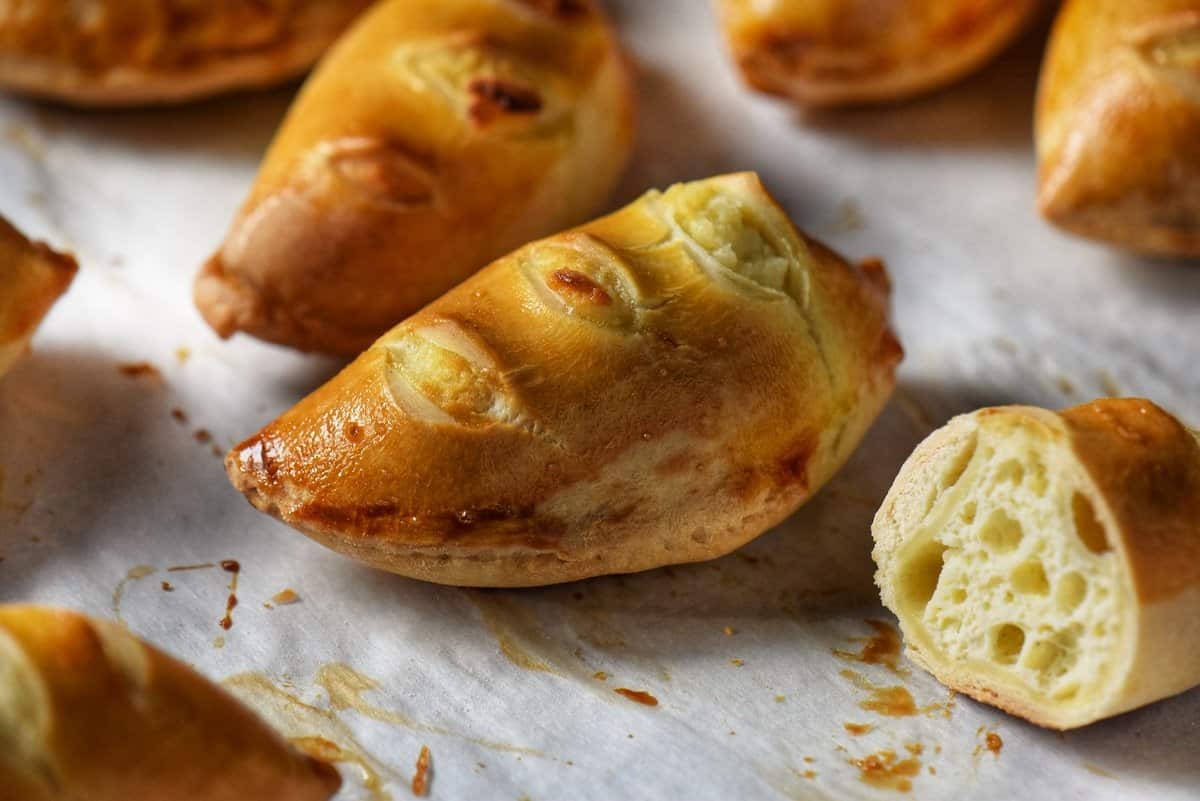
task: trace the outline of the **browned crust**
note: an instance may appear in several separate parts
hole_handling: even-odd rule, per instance
[[[1146,399],[1104,399],[1060,412],[1072,435],[1072,445],[1103,497],[1120,531],[1137,598],[1142,604],[1160,603],[1200,584],[1200,441],[1173,416]]]
[[[540,303],[521,266],[538,242],[496,262],[385,337],[339,376],[230,453],[226,463],[231,481],[253,504],[336,550],[393,572],[444,583],[486,586],[530,586],[711,558],[727,553],[781,520],[820,487],[846,459],[890,393],[901,350],[887,323],[887,297],[878,267],[870,279],[818,244],[806,240],[813,261],[807,322],[784,296],[770,301],[734,290],[707,275],[681,250],[654,251],[665,230],[648,199],[547,242],[599,242],[614,250],[645,297],[634,331],[609,330]],[[390,342],[403,342],[404,331],[448,322],[474,337],[496,362],[493,379],[504,386],[517,423],[429,424],[399,410],[388,388]],[[574,302],[610,309],[618,300],[612,292],[580,291],[574,279],[558,289]],[[720,179],[772,203],[751,175]],[[550,288],[567,265],[555,262],[547,277]]]
[[[542,110],[543,104],[541,96],[535,87],[513,81],[507,81],[487,76],[479,76],[469,82],[467,89],[473,99],[467,113],[474,124],[483,127],[495,120],[510,114],[536,114]]]
[[[1200,71],[1200,56],[1186,53],[1186,48],[1200,48],[1200,2],[1196,0],[1148,0],[1134,4],[1117,0],[1069,0],[1055,24],[1039,86],[1036,125],[1039,166],[1038,207],[1047,220],[1074,233],[1152,256],[1200,256]]]
[[[267,289],[257,290],[229,274],[219,254],[208,259],[197,275],[193,290],[194,303],[203,318],[221,338],[228,338],[240,331],[264,341],[306,351],[351,356],[358,354],[374,340],[378,332],[372,328],[365,330],[350,328],[341,321],[328,321],[315,310],[286,303]]]
[[[611,545],[643,539],[651,522],[644,519],[630,520],[634,507],[620,509],[594,524],[588,535],[597,544],[585,552],[566,552],[562,547],[567,527],[562,521],[539,519],[529,511],[497,521],[485,518],[478,524],[456,525],[451,516],[415,521],[407,532],[393,517],[374,527],[360,525],[373,517],[365,509],[347,513],[288,515],[226,460],[231,479],[252,505],[330,549],[375,568],[434,583],[471,587],[518,588],[564,583],[606,575],[633,573],[649,569],[639,557],[632,558]],[[796,493],[734,523],[716,521],[703,532],[701,546],[674,550],[668,564],[680,564],[710,560],[732,551],[785,520],[809,494]],[[413,540],[429,543],[425,545],[408,544]],[[346,536],[351,530],[363,535]]]
[[[607,197],[627,161],[633,138],[633,90],[630,74],[608,22],[591,2],[583,3],[590,13],[555,16],[521,2],[496,3],[479,0],[386,0],[370,11],[307,82],[266,157],[255,185],[224,242],[196,279],[195,300],[203,315],[223,337],[241,331],[272,342],[341,355],[357,355],[386,330],[509,249],[587,218]]]
[[[30,241],[4,218],[0,216],[0,345],[29,336],[41,321],[53,304],[69,287],[78,269],[77,263],[71,255],[57,252],[44,243]]]
[[[0,606],[0,637],[5,647],[16,647],[15,670],[39,688],[33,698],[43,703],[36,713],[46,728],[31,731],[37,720],[26,721],[22,734],[31,740],[30,749],[0,750],[0,787],[27,789],[18,801],[37,801],[70,797],[101,801],[141,798],[162,801],[236,801],[250,797],[267,801],[326,801],[342,784],[334,768],[297,752],[234,698],[178,661],[132,637],[124,628],[63,610],[29,606]]]
[[[269,41],[241,47],[236,41],[239,31],[229,28],[230,45],[189,53],[173,53],[169,44],[151,58],[139,61],[132,56],[160,38],[170,43],[182,34],[176,30],[157,30],[147,18],[142,24],[133,8],[121,8],[127,0],[98,0],[97,4],[110,7],[110,12],[122,18],[100,33],[74,29],[68,21],[58,19],[56,5],[46,0],[45,20],[26,20],[22,28],[15,23],[6,29],[0,26],[0,86],[18,92],[80,106],[115,107],[181,103],[228,91],[267,87],[293,78],[310,68],[345,28],[372,0],[307,0],[290,9],[273,12],[282,16],[279,33]],[[88,64],[80,55],[85,43],[93,44],[107,36],[113,40],[105,44],[112,61]],[[226,13],[235,18],[233,8],[208,10],[191,22],[184,11],[178,21],[168,18],[167,26],[212,24],[214,16]],[[81,40],[75,46],[67,44],[73,36]],[[44,46],[47,39],[60,43],[53,47]]]
[[[511,2],[523,6],[561,22],[569,22],[583,19],[594,13],[596,8],[587,0],[507,0]]]
[[[746,0],[721,0],[722,18],[730,50],[745,79],[752,87],[813,108],[902,101],[944,86],[978,69],[1014,40],[1027,26],[1040,5],[1034,0],[954,0],[907,0],[892,12],[896,19],[881,20],[878,5],[857,0],[823,0],[823,15],[812,12],[805,22],[788,18],[793,9],[782,3],[765,12],[749,7]]]

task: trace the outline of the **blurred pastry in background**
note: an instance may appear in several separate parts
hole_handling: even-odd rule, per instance
[[[233,483],[255,505],[329,547],[382,569],[429,581],[472,586],[532,586],[716,558],[763,534],[812,496],[848,458],[890,395],[902,351],[888,324],[888,278],[877,261],[860,270],[798,231],[754,175],[746,172],[652,191],[619,212],[526,246],[500,259],[385,335],[337,377],[231,452],[225,463]]]
[[[552,3],[523,0],[384,0],[365,15],[309,79],[268,153],[257,180],[221,248],[203,268],[194,288],[197,307],[220,336],[242,331],[265,340],[306,350],[356,355],[387,330],[511,248],[584,220],[607,202],[631,151],[633,132],[633,99],[630,75],[609,24],[592,0]]]
[[[6,801],[230,801],[328,801],[342,783],[335,768],[297,751],[233,697],[182,663],[134,637],[124,626],[61,609],[5,604],[0,607],[0,793]]]
[[[306,71],[372,0],[73,0],[0,0],[0,87],[81,106],[130,106],[183,102],[231,90],[267,86],[283,82]]]
[[[782,0],[717,0],[725,35],[733,57],[747,83],[761,91],[787,98],[803,107],[824,107],[894,102],[932,91],[966,76],[992,59],[1023,31],[1039,6],[1038,0]]]
[[[956,418],[921,443],[900,471],[874,522],[875,558],[883,601],[899,618],[909,656],[950,688],[1046,727],[1072,729],[1200,686],[1200,436],[1147,399],[1104,399],[1059,412],[1020,406],[985,409]]]
[[[1067,0],[1054,27],[1041,78],[1037,108],[1036,133],[1039,168],[1038,206],[1047,219],[1071,232],[1151,255],[1200,257],[1200,0]]]
[[[41,321],[55,301],[67,290],[77,271],[77,264],[72,256],[56,252],[43,243],[30,241],[4,218],[0,216],[0,376],[7,372],[18,358],[27,350],[29,341]]]

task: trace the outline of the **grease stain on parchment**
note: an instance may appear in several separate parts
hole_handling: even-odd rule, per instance
[[[452,737],[493,750],[558,761],[562,761],[531,748],[525,748],[467,735],[445,727],[422,723],[407,715],[372,704],[361,697],[364,693],[381,687],[378,682],[342,663],[328,663],[318,670],[315,682],[328,696],[328,709],[306,702],[298,695],[279,686],[264,674],[252,672],[236,674],[221,683],[240,700],[247,704],[306,753],[325,760],[350,764],[356,767],[361,775],[361,784],[373,801],[392,801],[392,796],[385,788],[390,785],[408,783],[403,775],[362,746],[341,716],[346,710],[352,710],[370,719],[418,732]]]
[[[136,565],[128,570],[126,574],[115,587],[112,594],[111,606],[114,619],[124,622],[121,612],[121,605],[127,588],[131,583],[145,578],[155,573],[156,568],[149,565]]]
[[[531,646],[540,641],[550,644],[535,618],[526,610],[510,599],[497,595],[469,592],[467,596],[480,613],[483,623],[491,633],[504,657],[514,665],[525,670],[562,675],[544,659],[531,653]],[[545,651],[544,645],[536,650]]]
[[[479,591],[465,591],[466,597],[479,612],[482,620],[506,660],[521,669],[567,678],[589,679],[595,674],[596,666],[589,667],[578,642],[568,643],[547,633],[542,624],[528,608],[514,599],[499,593]]]
[[[865,215],[862,208],[854,198],[845,198],[837,204],[831,228],[835,234],[851,234],[861,232],[866,226]]]
[[[1111,373],[1106,370],[1102,369],[1097,372],[1097,378],[1104,396],[1109,397],[1121,397],[1124,392]]]
[[[1098,776],[1112,780],[1118,780],[1117,776],[1101,767],[1092,763],[1082,763],[1085,770]]]
[[[860,781],[872,787],[906,793],[912,790],[914,779],[919,776],[922,766],[921,761],[914,755],[906,759],[899,759],[894,751],[887,750],[872,754],[860,759],[851,759],[847,761],[860,770]]]
[[[36,162],[42,162],[46,157],[47,150],[45,141],[35,127],[29,124],[20,122],[14,122],[6,125],[2,132],[2,140],[21,150],[30,159]]]
[[[910,691],[902,686],[886,686],[876,685],[864,676],[852,670],[841,670],[840,675],[850,681],[855,687],[868,693],[867,697],[858,703],[861,709],[885,716],[894,717],[906,717],[921,714],[931,717],[937,716],[949,718],[954,705],[953,695],[945,702],[918,706]]]
[[[321,737],[298,737],[291,740],[292,744],[299,750],[312,757],[328,763],[344,763],[356,766],[363,775],[363,787],[374,801],[390,801],[392,795],[384,789],[384,783],[381,775],[377,773],[371,763],[360,753],[348,751],[336,743]]]
[[[380,683],[343,663],[334,662],[324,665],[317,671],[315,683],[326,691],[331,708],[337,712],[352,710],[373,720],[405,728],[417,732],[451,737],[492,750],[552,760],[556,759],[536,749],[509,744],[466,734],[446,727],[425,723],[405,714],[377,706],[363,698],[363,694],[381,688]]]
[[[874,633],[870,636],[851,638],[851,642],[863,643],[862,648],[856,652],[834,649],[833,654],[843,660],[875,665],[882,665],[897,676],[906,677],[910,676],[909,671],[899,665],[902,642],[899,632],[887,621],[868,618],[865,622],[872,628]]]
[[[492,635],[501,653],[511,664],[528,671],[539,672],[574,680],[583,688],[608,703],[615,703],[614,697],[596,687],[595,678],[599,669],[607,676],[615,674],[609,662],[614,660],[643,678],[654,675],[660,683],[672,681],[668,667],[630,650],[627,634],[618,628],[604,611],[579,607],[577,602],[565,601],[552,611],[564,628],[559,637],[551,634],[530,608],[505,594],[482,591],[464,591],[465,596],[477,608],[484,624]],[[602,660],[591,660],[583,647],[601,654]],[[611,655],[612,660],[602,659]]]
[[[807,758],[805,768],[798,768],[793,765],[782,767],[772,765],[764,766],[760,772],[761,777],[778,795],[791,801],[836,801],[833,796],[822,790],[817,780],[819,772],[811,767],[811,761]]]
[[[233,675],[221,683],[240,700],[248,704],[271,725],[281,732],[301,750],[316,758],[355,766],[361,775],[361,784],[373,801],[392,801],[392,795],[384,789],[387,783],[402,781],[400,775],[366,750],[358,741],[349,727],[331,709],[324,709],[305,702],[301,698],[278,687],[266,675],[249,672]]]

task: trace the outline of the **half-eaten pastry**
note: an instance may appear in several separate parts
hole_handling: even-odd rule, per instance
[[[1036,118],[1036,136],[1039,165],[1038,205],[1044,217],[1071,232],[1148,254],[1200,257],[1200,0],[1068,0],[1056,22],[1041,77]]]
[[[384,0],[362,18],[307,82],[268,153],[257,180],[222,247],[203,268],[194,288],[197,307],[221,337],[242,331],[263,339],[307,350],[354,355],[400,321],[510,249],[586,219],[605,203],[627,160],[632,145],[632,92],[626,66],[607,22],[592,0]]]
[[[724,31],[731,53],[746,82],[761,91],[787,98],[804,107],[837,106],[898,101],[937,89],[969,74],[993,58],[1023,31],[1039,5],[1038,0],[894,0],[882,3],[875,0],[719,0]]]
[[[1200,685],[1200,436],[1149,401],[1109,398],[1056,413],[1032,407],[989,408],[956,418],[921,444],[906,463],[874,521],[875,557],[883,602],[898,616],[910,656],[947,686],[1043,726],[1065,729],[1082,726]]]
[[[336,550],[386,570],[435,582],[482,586],[530,586],[714,558],[735,549],[779,522],[813,494],[843,464],[890,394],[901,350],[887,323],[887,279],[876,261],[864,273],[798,232],[753,174],[736,174],[650,192],[622,210],[571,231],[527,245],[491,265],[382,337],[337,377],[229,454],[225,465],[234,484],[255,505]]]
[[[245,801],[325,801],[335,794],[342,783],[334,768],[300,753],[231,696],[183,664],[134,637],[125,627],[60,609],[17,605],[0,606],[0,793],[6,801]]]
[[[74,0],[0,0],[0,87],[83,106],[129,106],[182,102],[226,91],[281,83],[307,70],[371,0]]]
[[[55,301],[67,290],[77,271],[76,261],[70,256],[56,252],[41,242],[32,242],[0,216],[0,376],[7,372],[19,357],[27,350],[29,341],[37,327]]]

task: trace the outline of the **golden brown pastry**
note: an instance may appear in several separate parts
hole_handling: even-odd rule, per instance
[[[608,25],[592,0],[385,0],[367,14],[310,79],[273,144],[254,187],[220,251],[204,266],[194,291],[199,309],[217,332],[226,337],[239,330],[267,340],[309,350],[356,355],[388,329],[494,259],[517,246],[583,220],[605,202],[626,161],[632,142],[632,97],[627,70]]]
[[[182,102],[224,91],[279,83],[306,71],[371,0],[71,0],[0,0],[0,87],[84,106],[122,106]]]
[[[32,606],[0,605],[0,795],[7,801],[284,801],[326,801],[340,788],[340,778],[333,768],[298,752],[232,697],[188,667],[137,639],[121,625],[91,619],[70,611]]]
[[[1046,218],[1069,231],[1149,254],[1200,257],[1200,0],[1068,0],[1056,22],[1041,77],[1036,120],[1036,134],[1039,163],[1039,207]]]
[[[76,262],[71,256],[58,253],[40,242],[31,242],[0,216],[0,377],[4,374],[27,349],[29,340],[40,322],[52,305],[66,290],[71,283],[77,270]]]
[[[755,89],[788,98],[803,106],[832,106],[899,101],[943,86],[965,76],[987,62],[1018,36],[1039,5],[1035,0],[771,0],[717,0],[729,48],[746,81]]]
[[[568,232],[526,246],[497,261],[382,337],[340,375],[232,452],[225,461],[232,481],[253,504],[334,549],[392,572],[441,583],[484,586],[538,585],[712,558],[731,551],[776,524],[814,493],[848,457],[892,390],[901,349],[888,327],[886,277],[877,263],[865,274],[798,232],[752,173],[720,177],[650,192],[625,209]]]
[[[951,688],[1041,725],[1059,729],[1074,728],[1182,692],[1200,683],[1200,436],[1151,402],[1142,399],[1106,399],[1056,413],[1032,407],[989,408],[956,418],[921,444],[902,469],[874,522],[875,556],[883,602],[898,616],[910,657]]]

